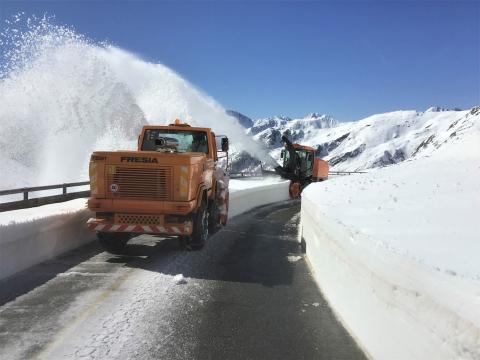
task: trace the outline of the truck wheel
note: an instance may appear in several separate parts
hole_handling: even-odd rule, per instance
[[[209,213],[208,213],[206,204],[204,201],[199,208],[194,216],[193,227],[193,232],[191,237],[190,246],[192,250],[197,250],[202,249],[208,236]]]
[[[229,192],[227,192],[225,199],[226,213],[223,217],[222,225],[227,225],[228,218],[229,204]]]
[[[117,233],[97,232],[97,237],[102,247],[107,251],[113,253],[117,253],[124,249],[127,243],[130,238],[130,234],[126,233]]]
[[[217,202],[214,200],[211,204],[209,211],[208,226],[209,233],[212,234],[218,231],[221,227],[220,214],[220,210]]]

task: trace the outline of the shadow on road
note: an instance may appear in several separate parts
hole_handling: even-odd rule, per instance
[[[297,222],[291,218],[299,211],[299,202],[285,202],[280,204],[266,206],[258,208],[249,213],[237,217],[226,228],[209,238],[204,249],[200,251],[188,251],[182,250],[176,237],[157,241],[152,237],[140,237],[132,241],[122,253],[108,260],[109,262],[123,263],[127,266],[170,275],[182,274],[189,278],[234,282],[256,283],[266,286],[289,285],[292,280],[294,265],[287,258],[293,255],[300,255],[300,247],[296,240]]]
[[[103,253],[103,249],[95,242],[82,246],[56,258],[30,268],[9,278],[0,281],[0,306],[18,297],[31,291],[75,267],[80,266],[78,271],[100,271],[95,267],[82,264],[101,254],[94,262],[112,266],[108,272],[122,267],[137,268],[172,275],[182,274],[188,278],[233,282],[256,283],[266,286],[287,285],[291,283],[294,269],[294,265],[288,261],[287,257],[300,252],[296,237],[296,224],[286,225],[299,210],[299,202],[288,202],[260,207],[233,219],[228,226],[209,238],[204,249],[200,251],[187,251],[181,247],[177,237],[166,238],[144,235],[132,239],[124,250],[118,254]]]
[[[27,269],[19,273],[5,279],[0,280],[0,306],[22,295],[27,293],[36,288],[44,284],[54,278],[59,274],[65,272],[79,264],[84,262],[103,251],[95,241],[75,249],[55,258]]]

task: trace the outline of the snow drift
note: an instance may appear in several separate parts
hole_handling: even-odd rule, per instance
[[[480,208],[480,107],[467,112],[457,113],[457,121],[450,122],[448,113],[442,116],[422,115],[430,118],[428,128],[446,127],[446,131],[425,146],[431,148],[408,161],[359,175],[343,177],[311,185],[305,190],[302,197],[301,234],[306,243],[306,250],[319,285],[338,315],[371,356],[380,359],[445,359],[449,358],[478,359],[480,355],[480,266],[478,261],[480,225],[477,219]]]

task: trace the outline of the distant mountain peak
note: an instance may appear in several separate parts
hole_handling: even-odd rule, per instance
[[[274,120],[279,120],[290,121],[293,119],[287,116],[281,115],[275,115],[275,116],[268,118]]]
[[[291,118],[286,116],[278,115],[268,118],[255,120],[253,126],[248,129],[248,133],[261,142],[267,147],[271,149],[283,145],[281,140],[282,134],[287,134],[291,141],[296,141],[302,139],[308,134],[312,134],[320,129],[332,128],[338,125],[338,122],[328,115],[316,113],[312,113],[303,118]]]
[[[457,107],[453,108],[455,109],[443,108],[439,106],[431,106],[433,107],[429,107],[425,112],[436,112],[453,111],[463,111],[459,108]]]
[[[250,128],[253,124],[253,120],[247,116],[237,111],[231,110],[226,110],[226,112],[228,115],[233,117],[236,118],[240,125],[241,125],[245,128]]]
[[[304,117],[304,119],[318,119],[327,118],[331,118],[331,116],[326,114],[321,114],[316,112],[312,112]]]

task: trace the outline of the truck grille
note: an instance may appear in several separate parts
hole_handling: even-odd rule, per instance
[[[162,225],[163,223],[162,218],[161,216],[151,215],[137,215],[123,214],[119,214],[115,216],[115,223],[125,224],[129,224],[152,225]]]
[[[116,198],[146,199],[157,200],[172,200],[172,167],[150,168],[118,167],[118,165],[112,173],[108,173],[107,178],[108,186],[108,190],[111,197]]]

